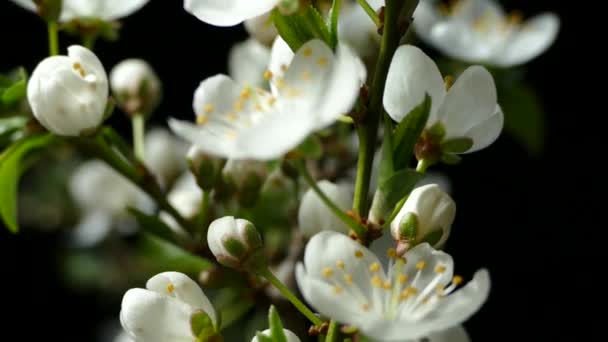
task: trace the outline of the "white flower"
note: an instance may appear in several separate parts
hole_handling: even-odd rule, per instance
[[[68,50],[68,56],[55,56],[49,57],[40,62],[32,74],[28,84],[27,93],[29,103],[34,115],[43,126],[53,133],[65,136],[76,136],[88,130],[96,128],[102,123],[109,92],[107,76],[102,64],[94,53],[82,46],[70,46]]]
[[[298,223],[300,230],[305,237],[309,238],[322,231],[327,230],[331,230],[347,234],[351,229],[330,210],[313,189],[308,189],[302,198],[298,213]],[[318,187],[342,210],[348,210],[352,204],[352,193],[349,187],[342,185],[337,185],[325,180],[317,182]]]
[[[246,41],[235,44],[229,52],[228,63],[229,74],[235,82],[242,84],[249,84],[258,87],[264,87],[267,82],[264,78],[264,73],[267,67],[270,57],[270,49],[258,42],[257,40],[251,38]]]
[[[169,131],[164,128],[154,128],[147,133],[145,137],[145,164],[159,180],[161,184],[165,186],[171,183],[171,181],[186,169],[187,165],[186,159],[187,145],[186,143],[173,135]]]
[[[249,0],[184,0],[184,9],[202,21],[217,26],[234,26],[246,20],[262,15],[271,10],[282,0],[257,0],[253,1]]]
[[[261,15],[250,19],[245,20],[244,25],[247,32],[260,43],[266,46],[270,46],[278,34],[271,17],[270,12]]]
[[[441,234],[438,239],[434,244],[435,249],[443,246],[449,236],[456,212],[456,207],[455,203],[449,195],[441,190],[439,186],[435,184],[431,184],[415,188],[410,194],[405,203],[390,225],[393,238],[397,241],[408,240],[403,242],[409,243],[412,242],[418,243],[430,237],[431,234],[437,233]],[[413,223],[415,231],[412,232],[406,231],[410,228],[409,223]]]
[[[186,172],[182,176],[178,178],[171,190],[167,196],[168,201],[178,212],[181,216],[188,220],[193,219],[199,212],[201,207],[203,192],[196,183],[194,176],[190,172]],[[182,227],[180,226],[172,216],[162,211],[159,216],[169,227],[179,234],[184,235],[186,234]]]
[[[216,327],[218,323],[215,310],[209,300],[198,285],[186,275],[175,272],[164,272],[153,277],[146,283],[146,289],[137,288],[128,290],[123,297],[120,315],[121,324],[134,341],[159,342],[173,341],[178,342],[197,342],[197,337],[192,333],[191,320],[192,315],[202,311],[207,314]]]
[[[359,94],[362,64],[348,47],[338,43],[336,55],[321,40],[312,40],[302,46],[295,56],[284,77],[271,78],[274,84],[272,93],[249,86],[241,86],[226,76],[218,75],[203,81],[195,93],[194,110],[197,115],[198,126],[186,122],[171,120],[170,125],[175,132],[211,154],[234,159],[246,159],[269,160],[278,158],[301,143],[308,135],[333,123],[338,118],[350,110]],[[273,76],[267,73],[267,79]]]
[[[127,113],[132,114],[137,113],[144,114],[148,114],[154,111],[160,102],[161,98],[161,81],[151,66],[146,61],[139,59],[128,59],[121,62],[114,67],[110,73],[110,86],[119,104]]]
[[[285,329],[283,329],[286,339],[287,342],[300,342],[300,340],[294,333],[289,330]],[[271,336],[271,332],[270,328],[265,330],[261,332],[262,335],[270,337]],[[251,341],[252,342],[258,342],[258,338],[254,337]]]
[[[390,66],[383,100],[386,111],[394,120],[399,122],[415,107],[422,103],[426,93],[432,98],[432,106],[427,124],[427,128],[439,123],[443,125],[446,133],[445,140],[456,138],[470,138],[473,144],[465,153],[477,151],[490,145],[499,135],[502,129],[504,118],[501,108],[497,104],[496,86],[491,75],[485,68],[478,66],[471,66],[463,72],[447,92],[446,87],[436,64],[418,48],[410,45],[406,45],[399,48],[395,54]]]
[[[422,338],[458,325],[474,314],[487,299],[490,288],[489,273],[484,269],[477,271],[471,281],[460,289],[455,290],[462,281],[461,277],[453,275],[453,262],[451,256],[443,252],[435,250],[427,244],[420,244],[406,253],[403,258],[396,258],[390,264],[386,273],[375,255],[363,246],[340,233],[325,231],[314,236],[307,245],[304,258],[304,265],[298,264],[296,271],[296,279],[304,297],[318,312],[342,323],[355,326],[365,335],[379,341],[400,341]],[[388,254],[396,254],[391,249]]]
[[[155,206],[151,198],[128,180],[101,161],[93,160],[82,164],[73,174],[69,184],[69,189],[77,205],[82,211],[82,218],[75,229],[73,238],[76,245],[87,246],[97,243],[105,237],[114,225],[120,230],[130,232],[136,224],[127,213],[127,207],[133,207],[146,213],[151,213]]]
[[[70,21],[77,18],[82,18],[93,17],[102,19],[106,21],[110,21],[117,20],[132,14],[147,4],[149,0],[63,0],[63,5],[61,15],[59,20],[62,22]],[[32,0],[10,0],[15,3],[31,11],[36,11],[36,6]]]
[[[253,258],[257,258],[257,252],[262,248],[262,242],[259,233],[251,222],[243,219],[236,219],[231,216],[225,216],[212,222],[208,229],[207,236],[207,240],[209,248],[219,262],[226,266],[236,268],[241,268]]]
[[[448,56],[470,62],[481,62],[503,67],[507,67],[526,63],[541,54],[551,46],[558,34],[560,23],[559,19],[554,13],[544,13],[522,23],[520,14],[505,15],[498,2],[490,0],[460,0],[452,8],[440,7],[436,1],[422,1],[416,11],[414,17],[415,29],[421,38]]]

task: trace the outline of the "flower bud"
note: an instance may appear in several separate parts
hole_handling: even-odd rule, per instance
[[[240,204],[246,207],[250,207],[256,204],[262,186],[267,174],[267,168],[264,162],[249,160],[231,160],[233,159],[227,161],[227,162],[223,169],[222,174],[225,182],[236,189],[239,199]]]
[[[309,189],[304,195],[301,202],[298,214],[298,224],[303,235],[308,238],[324,230],[331,230],[347,234],[349,231],[349,227],[333,213],[321,199],[313,189]],[[328,181],[322,180],[317,183],[318,187],[326,194],[328,198],[334,202],[340,209],[345,210],[349,209],[352,201],[352,195],[350,190],[345,186],[339,186]]]
[[[300,339],[291,331],[283,328],[283,332],[285,336],[286,340],[286,342],[300,342]],[[271,329],[267,329],[263,331],[262,330],[261,335],[271,338]],[[259,342],[259,340],[256,335],[251,341],[252,342]]]
[[[152,68],[146,61],[139,59],[128,59],[121,62],[114,67],[110,74],[110,84],[114,95],[117,100],[119,106],[128,114],[133,114],[137,113],[148,114],[154,111],[160,102],[162,92],[160,79]]]
[[[208,154],[195,145],[192,145],[187,153],[187,157],[190,169],[194,175],[199,186],[206,191],[209,191],[214,188],[218,180],[223,164],[222,160]]]
[[[102,123],[109,92],[107,76],[103,66],[95,54],[86,48],[79,46],[70,46],[68,50],[68,56],[50,56],[38,64],[29,81],[27,90],[29,103],[34,115],[41,124],[52,133],[65,136],[76,136],[96,128]]]
[[[62,6],[63,0],[32,0],[36,5],[37,11],[40,17],[42,17],[45,21],[50,22],[57,22],[62,12]]]
[[[249,19],[244,22],[244,26],[247,32],[260,43],[267,46],[271,46],[278,33],[274,25],[270,14],[273,12],[268,12],[268,13]]]
[[[262,246],[262,241],[259,233],[252,223],[243,219],[236,219],[230,215],[216,220],[210,224],[207,235],[208,245],[218,262],[228,267],[240,269],[250,266],[255,267],[259,267],[264,261],[260,254]]]
[[[394,239],[409,246],[423,242],[429,242],[437,248],[442,247],[449,235],[451,227],[455,217],[456,209],[455,203],[449,195],[441,190],[437,184],[431,184],[414,189],[397,215],[391,223],[391,233]]]

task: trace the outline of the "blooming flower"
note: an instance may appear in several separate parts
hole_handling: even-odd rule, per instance
[[[559,18],[554,13],[544,13],[522,23],[521,14],[515,13],[506,16],[498,2],[490,0],[460,0],[450,8],[443,6],[438,6],[436,1],[421,1],[415,13],[415,28],[419,36],[425,41],[450,57],[470,62],[482,62],[503,67],[507,67],[526,63],[541,54],[550,47],[556,38],[560,24]]]
[[[351,229],[330,210],[313,189],[309,189],[302,198],[298,213],[298,223],[300,230],[304,236],[309,238],[324,230],[333,230],[347,234]],[[352,203],[352,192],[348,187],[334,184],[324,180],[317,183],[319,187],[340,209],[345,210],[349,209]]]
[[[407,244],[414,243],[418,243],[427,239],[432,235],[436,233],[440,234],[436,240],[432,242],[435,248],[439,248],[443,246],[449,236],[456,212],[456,207],[455,203],[449,195],[441,190],[439,186],[435,184],[431,184],[416,188],[410,194],[402,208],[391,223],[391,233],[394,239]],[[411,227],[415,231],[408,231]]]
[[[426,93],[431,96],[432,102],[430,114],[427,124],[428,128],[440,123],[445,131],[444,140],[456,138],[467,138],[472,140],[472,145],[464,153],[470,153],[484,148],[491,144],[499,135],[502,129],[504,118],[501,108],[497,104],[497,96],[495,83],[491,75],[484,67],[474,66],[467,68],[448,91],[435,62],[418,48],[410,45],[400,46],[395,54],[390,66],[383,100],[386,111],[394,120],[400,122],[416,106],[423,102]]]
[[[125,112],[132,114],[139,113],[144,114],[148,114],[154,111],[160,102],[161,96],[161,83],[159,77],[152,68],[146,61],[139,59],[127,59],[117,64],[110,73],[110,86],[119,104]]]
[[[284,77],[273,77],[272,72],[266,73],[266,77],[274,84],[272,92],[239,85],[225,75],[218,75],[203,81],[195,93],[194,105],[198,126],[173,119],[169,123],[174,132],[195,144],[208,153],[227,158],[267,160],[276,159],[294,148],[313,132],[331,125],[338,118],[350,110],[358,95],[361,81],[362,63],[348,47],[338,43],[336,55],[321,40],[310,40],[299,49],[285,73]]]
[[[109,21],[117,20],[132,14],[147,4],[149,0],[63,0],[62,11],[59,21],[64,22],[79,18],[94,17]],[[33,0],[10,0],[22,7],[32,11],[36,11],[36,6]]]
[[[184,9],[202,21],[217,26],[234,26],[248,19],[260,16],[271,10],[283,0],[258,0],[254,1],[248,0],[224,0],[220,1],[214,0],[184,0]]]
[[[300,342],[300,340],[294,333],[287,329],[283,329],[286,338],[286,342]],[[270,328],[265,330],[261,332],[262,335],[270,337],[271,336],[271,332]],[[257,337],[255,337],[250,341],[253,342],[257,342],[259,341]]]
[[[128,290],[125,294],[122,301],[120,316],[121,323],[123,327],[134,341],[159,342],[173,341],[178,342],[196,342],[197,338],[192,331],[191,322],[192,316],[202,311],[209,317],[215,327],[218,323],[216,312],[209,300],[201,289],[194,281],[184,274],[175,272],[165,272],[157,275],[148,280],[145,289],[136,288]]]
[[[49,57],[40,62],[32,74],[28,84],[27,93],[29,103],[34,115],[41,124],[50,131],[58,135],[71,136],[76,136],[88,130],[98,127],[103,120],[109,91],[107,75],[102,64],[94,53],[82,46],[70,46],[68,50],[68,56],[55,56]]]
[[[486,300],[490,290],[490,280],[487,270],[478,270],[471,281],[457,290],[462,281],[461,277],[453,275],[453,262],[450,255],[436,250],[426,243],[414,247],[401,258],[396,257],[394,249],[387,252],[394,257],[386,273],[374,253],[341,233],[326,231],[314,236],[307,245],[303,264],[299,264],[296,271],[297,281],[304,297],[319,312],[340,322],[355,326],[365,335],[380,341],[400,341],[421,338],[457,326],[476,312]]]
[[[82,211],[82,218],[75,229],[73,237],[74,243],[81,246],[89,246],[101,241],[110,231],[114,225],[121,231],[128,232],[134,229],[135,223],[126,211],[126,207],[133,207],[147,213],[152,213],[155,206],[151,198],[125,178],[102,162],[94,160],[82,164],[73,174],[69,184],[69,189],[77,205]]]

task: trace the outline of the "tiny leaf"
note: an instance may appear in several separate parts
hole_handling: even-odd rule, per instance
[[[269,322],[271,333],[271,337],[274,342],[287,342],[287,339],[283,330],[283,326],[279,315],[275,307],[271,306],[269,310]]]
[[[470,149],[473,145],[473,140],[467,137],[463,137],[459,138],[455,138],[447,140],[441,143],[441,147],[443,152],[454,153],[463,153]]]
[[[396,204],[413,190],[415,186],[423,177],[423,175],[411,169],[406,169],[397,172],[391,177],[380,185],[374,196],[371,211],[376,219],[384,219],[386,215],[392,212]]]

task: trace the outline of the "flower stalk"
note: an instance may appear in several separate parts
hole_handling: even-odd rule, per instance
[[[134,152],[137,159],[142,162],[145,160],[145,119],[143,113],[136,113],[131,117],[132,123],[132,128]]]
[[[49,21],[47,25],[48,32],[49,50],[49,55],[51,56],[55,56],[59,54],[58,30],[58,25],[56,21]]]

